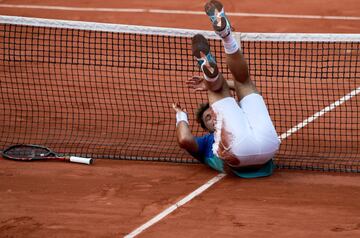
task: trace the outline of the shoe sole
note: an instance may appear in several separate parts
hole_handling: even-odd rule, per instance
[[[223,9],[223,6],[221,2],[214,0],[210,0],[205,4],[204,8],[206,13],[210,19],[212,23],[213,28],[219,36],[223,38],[227,36],[230,32],[235,30],[231,25]],[[225,35],[222,34],[224,33],[219,33],[223,31],[224,31],[227,26],[228,25],[229,29]],[[222,12],[220,19],[215,13],[215,10],[218,12]]]
[[[192,39],[192,51],[193,55],[197,60],[200,67],[203,72],[207,77],[212,78],[216,77],[218,74],[218,69],[215,60],[210,53],[210,48],[209,44],[207,40],[204,36],[200,34],[196,34]],[[205,60],[204,58],[201,54],[201,52],[205,55]],[[206,64],[207,61],[208,63],[210,67],[209,68]]]
[[[209,17],[212,23],[213,27],[215,31],[221,31],[225,29],[226,25],[226,20],[224,16],[220,16],[222,17],[219,19],[217,17],[215,13],[215,9],[217,12],[221,12],[223,10],[223,6],[221,2],[215,0],[211,0],[206,3],[204,8],[206,13]],[[220,23],[221,24],[219,26],[218,23]],[[219,21],[220,19],[220,22]]]

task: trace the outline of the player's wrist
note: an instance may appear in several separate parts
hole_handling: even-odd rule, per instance
[[[178,111],[176,114],[176,125],[177,127],[179,123],[183,121],[184,122],[188,124],[189,124],[188,119],[187,113],[186,113],[183,111]]]

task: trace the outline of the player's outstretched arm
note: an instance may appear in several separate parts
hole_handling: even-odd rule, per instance
[[[183,149],[187,150],[189,153],[193,154],[198,152],[198,145],[189,127],[186,110],[180,107],[180,105],[176,103],[173,103],[172,106],[176,113],[176,133],[178,142],[180,147]]]

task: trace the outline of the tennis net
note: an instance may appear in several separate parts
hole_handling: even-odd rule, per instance
[[[1,80],[0,97],[0,119],[1,125],[0,146],[4,147],[17,143],[28,143],[45,145],[60,153],[89,157],[100,158],[197,163],[193,158],[178,147],[175,134],[175,115],[170,105],[177,101],[188,110],[193,133],[198,136],[205,133],[195,121],[194,113],[199,103],[206,102],[207,93],[192,93],[183,82],[194,75],[201,75],[191,52],[191,36],[200,32],[209,39],[212,50],[226,79],[232,77],[226,66],[222,45],[214,33],[206,31],[135,26],[0,16],[0,76]],[[320,34],[277,34],[235,33],[235,37],[241,41],[243,50],[249,64],[251,75],[266,101],[272,118],[282,143],[281,147],[275,158],[278,167],[330,171],[360,172],[360,128],[359,124],[360,62],[360,35]]]

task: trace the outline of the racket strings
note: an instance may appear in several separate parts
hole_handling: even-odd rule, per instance
[[[4,152],[9,156],[14,157],[31,158],[38,157],[42,157],[49,156],[51,152],[48,150],[44,148],[33,147],[27,146],[21,146],[17,147],[14,147]]]

